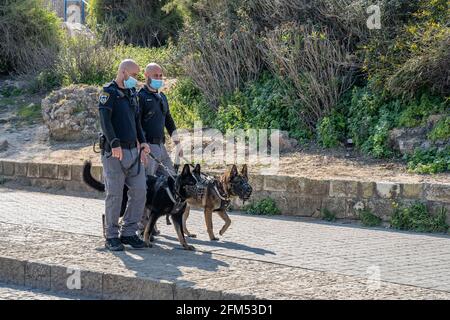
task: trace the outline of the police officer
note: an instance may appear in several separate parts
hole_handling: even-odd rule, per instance
[[[139,71],[139,66],[132,60],[121,61],[115,81],[105,85],[99,99],[99,111],[101,128],[107,142],[102,157],[103,168],[106,188],[105,211],[105,229],[106,237],[105,248],[114,251],[120,251],[124,249],[124,244],[130,245],[135,248],[142,248],[146,245],[136,234],[145,204],[146,196],[146,186],[145,171],[141,167],[140,161],[146,163],[146,157],[150,150],[140,123],[136,89],[137,80],[135,78]],[[124,183],[129,187],[128,202],[122,223],[119,227],[119,217],[121,208]],[[143,149],[140,160],[138,147]]]
[[[164,85],[162,68],[156,63],[149,63],[145,70],[145,84],[138,93],[142,127],[145,133],[146,139],[150,146],[152,155],[166,166],[172,174],[175,174],[173,163],[165,147],[165,141],[164,128],[166,128],[171,138],[176,130],[176,126],[170,112],[167,98],[163,93],[159,91]],[[146,170],[146,174],[151,175],[159,174],[168,175],[167,171],[159,166],[158,163],[149,157]],[[180,142],[176,139],[175,143],[176,145]],[[181,149],[178,154],[182,156]]]

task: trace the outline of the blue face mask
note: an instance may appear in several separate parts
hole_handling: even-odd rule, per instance
[[[124,81],[124,84],[125,88],[130,89],[136,87],[137,83],[137,80],[134,78],[130,76],[127,80]]]
[[[162,80],[151,79],[151,81],[149,83],[150,86],[155,89],[158,90],[163,87],[164,83],[164,81]]]

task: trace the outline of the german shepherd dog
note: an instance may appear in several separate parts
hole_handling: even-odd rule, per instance
[[[247,165],[244,164],[239,174],[236,165],[232,165],[231,169],[227,169],[223,175],[219,177],[201,177],[200,169],[200,165],[197,164],[193,171],[193,175],[199,180],[202,179],[206,189],[201,193],[201,197],[187,199],[187,206],[183,216],[183,232],[189,237],[196,237],[196,235],[189,232],[186,225],[186,221],[189,216],[191,206],[204,209],[204,213],[207,230],[210,240],[214,241],[219,240],[214,234],[212,220],[212,213],[216,211],[225,223],[219,233],[222,236],[229,227],[231,223],[229,216],[226,212],[232,198],[238,196],[242,201],[247,201],[250,197],[252,192],[252,188],[248,181],[248,174]]]
[[[187,250],[194,250],[195,248],[187,243],[182,230],[182,218],[187,205],[186,200],[190,198],[197,198],[199,191],[197,191],[197,181],[191,172],[188,163],[183,168],[182,173],[173,178],[164,176],[157,177],[155,176],[147,176],[147,189],[145,209],[145,217],[146,223],[143,236],[148,247],[152,246],[150,243],[156,222],[161,216],[170,215],[180,244]],[[96,190],[103,192],[105,191],[105,185],[91,176],[91,162],[87,161],[84,165],[83,170],[83,179],[85,183]],[[122,204],[120,215],[122,217],[125,211],[128,199],[128,187],[124,185]]]

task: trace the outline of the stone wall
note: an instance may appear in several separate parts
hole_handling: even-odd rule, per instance
[[[411,184],[373,181],[369,182],[346,180],[315,180],[302,177],[264,175],[250,175],[250,182],[254,191],[250,201],[255,201],[270,197],[275,200],[283,215],[292,215],[308,217],[317,217],[322,209],[327,209],[335,213],[337,218],[358,219],[357,208],[369,208],[384,221],[388,221],[393,211],[393,203],[411,204],[418,200],[426,203],[429,209],[434,212],[443,207],[447,209],[448,222],[450,223],[450,184],[431,184],[423,183]],[[27,163],[7,161],[0,161],[0,180],[14,180],[24,184],[44,188],[56,188],[74,191],[87,191],[92,192],[91,188],[84,184],[82,180],[82,165],[53,164],[41,163]],[[102,181],[102,166],[94,166],[92,170],[93,176]],[[233,209],[239,209],[243,206],[241,200],[234,200]],[[219,172],[209,172],[214,175]]]

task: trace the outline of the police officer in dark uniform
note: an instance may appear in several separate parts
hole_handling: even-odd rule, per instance
[[[171,138],[176,130],[176,126],[170,112],[167,98],[163,93],[159,91],[163,86],[163,72],[161,67],[155,63],[150,63],[146,68],[144,75],[145,75],[146,84],[141,88],[138,94],[141,114],[141,121],[142,127],[145,133],[146,139],[150,146],[152,155],[166,166],[171,172],[171,174],[175,174],[173,163],[165,147],[165,141],[164,128],[166,128]],[[167,171],[159,166],[158,163],[149,157],[146,173],[149,175],[161,174],[168,175]],[[174,140],[176,146],[180,141]],[[181,150],[179,150],[179,156],[182,156]]]
[[[105,220],[106,248],[113,251],[120,251],[124,249],[124,244],[130,245],[135,248],[142,248],[146,245],[136,234],[145,204],[146,196],[146,184],[145,171],[138,162],[146,162],[146,157],[150,150],[140,123],[137,95],[135,87],[138,82],[134,79],[139,72],[139,66],[132,60],[124,60],[120,65],[116,79],[104,87],[99,99],[99,113],[102,132],[106,139],[102,160],[106,191],[105,208]],[[128,202],[121,226],[119,220],[124,184],[129,187]],[[142,148],[141,159],[138,151]]]

